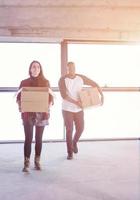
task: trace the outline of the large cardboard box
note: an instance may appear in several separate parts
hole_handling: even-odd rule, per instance
[[[48,88],[46,87],[23,87],[21,91],[21,111],[24,112],[47,112],[48,110],[49,95]]]
[[[94,88],[88,87],[90,88],[83,88],[80,92],[79,94],[80,98],[80,99],[82,103],[83,108],[89,107],[92,106],[97,106],[101,105],[100,93],[99,92],[97,89],[98,88]]]

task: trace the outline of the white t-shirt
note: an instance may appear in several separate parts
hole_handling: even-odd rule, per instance
[[[77,74],[75,78],[70,78],[66,77],[65,80],[65,84],[67,89],[66,92],[68,96],[77,101],[78,99],[79,101],[79,92],[80,92],[82,88],[84,83],[82,78],[79,76]],[[62,105],[62,109],[66,111],[74,112],[78,112],[82,110],[80,107],[64,99],[63,98]]]

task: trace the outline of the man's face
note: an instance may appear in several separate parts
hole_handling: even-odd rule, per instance
[[[75,76],[75,64],[74,63],[70,63],[70,65],[69,63],[67,67],[68,73],[68,74],[73,76],[74,74]]]

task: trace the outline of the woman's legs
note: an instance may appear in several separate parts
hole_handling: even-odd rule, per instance
[[[44,126],[36,126],[35,139],[35,154],[36,156],[40,156],[42,148],[42,139],[44,128]]]
[[[24,145],[24,157],[26,157],[30,158],[31,152],[31,147],[33,136],[33,124],[28,122],[27,121],[24,125],[25,140]]]
[[[35,165],[35,169],[40,170],[41,170],[40,162],[40,158],[42,147],[42,139],[44,128],[44,126],[36,126],[35,139],[35,157],[34,161]]]
[[[23,170],[24,172],[28,172],[29,165],[30,163],[31,147],[33,135],[33,124],[28,122],[27,122],[25,123],[24,124],[24,131],[25,135],[24,148],[24,166]]]

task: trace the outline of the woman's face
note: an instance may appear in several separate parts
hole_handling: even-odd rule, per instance
[[[37,77],[39,75],[40,71],[40,67],[39,63],[34,62],[32,65],[30,70],[31,74],[33,77]]]

